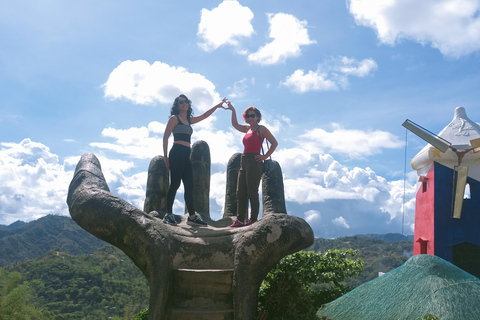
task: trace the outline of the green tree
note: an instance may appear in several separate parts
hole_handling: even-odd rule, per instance
[[[359,259],[349,259],[357,254],[356,250],[350,249],[334,250],[326,250],[322,253],[308,252],[301,251],[283,258],[269,273],[262,284],[259,293],[259,304],[257,320],[268,320],[272,319],[285,320],[305,320],[316,319],[316,313],[322,304],[332,301],[350,290],[344,283],[344,279],[363,273],[363,261]]]
[[[12,272],[8,274],[2,269],[0,267],[0,320],[42,320],[47,318],[38,307],[30,305],[31,296],[31,289],[27,283],[22,283],[21,275],[17,272]]]
[[[146,308],[144,309],[135,315],[133,319],[136,320],[148,320],[148,308]]]

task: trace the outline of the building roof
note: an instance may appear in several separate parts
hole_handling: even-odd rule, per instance
[[[480,125],[468,118],[464,107],[456,107],[453,120],[437,135],[452,144],[452,147],[460,151],[471,149],[470,140],[480,138]],[[452,169],[459,164],[457,154],[450,149],[444,153],[428,143],[411,161],[411,166],[420,175],[425,175],[434,161],[438,162]],[[468,176],[480,181],[480,153],[474,153],[471,151],[463,156],[461,164],[470,167]]]
[[[471,319],[473,315],[480,315],[480,279],[466,272],[452,264],[434,255],[417,255],[412,257],[402,266],[360,286],[332,302],[328,303],[318,311],[317,316],[325,316],[329,319],[336,320],[362,319],[377,320],[384,320],[388,319],[397,320],[417,320],[427,314],[433,314],[443,320]]]

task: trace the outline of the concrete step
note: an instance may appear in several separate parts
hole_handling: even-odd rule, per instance
[[[173,271],[172,284],[172,299],[169,304],[173,309],[190,310],[203,310],[207,311],[228,310],[233,310],[233,296],[232,292],[233,274],[233,269],[179,269]]]
[[[233,269],[179,269],[173,271],[173,277],[172,288],[173,292],[171,304],[173,308],[188,309],[220,310],[233,309],[233,297],[232,293]]]
[[[213,310],[187,309],[179,309],[175,308],[169,310],[168,320],[234,320],[234,310],[219,310],[211,311]]]

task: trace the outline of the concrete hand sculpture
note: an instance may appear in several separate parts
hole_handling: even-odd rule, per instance
[[[256,311],[259,286],[268,272],[285,256],[313,244],[313,232],[309,225],[302,219],[282,213],[264,214],[263,218],[253,225],[242,228],[226,228],[232,220],[227,214],[219,221],[210,221],[209,227],[193,227],[186,224],[186,217],[175,216],[180,223],[175,227],[162,223],[163,213],[155,210],[148,213],[133,206],[110,192],[97,158],[91,152],[81,156],[70,185],[67,200],[71,216],[76,223],[95,236],[119,248],[132,259],[148,280],[150,287],[149,319],[253,319]],[[162,205],[162,197],[152,198],[154,194],[161,195],[166,186],[162,181],[152,182],[153,176],[161,179],[163,170],[160,166],[164,165],[163,157],[155,157],[150,164],[146,206]],[[195,150],[204,150],[206,142],[198,142],[193,146],[192,157],[195,158]],[[204,219],[210,219],[208,212],[199,212]],[[209,157],[199,157],[200,161],[209,161]],[[157,194],[148,188],[159,188]]]

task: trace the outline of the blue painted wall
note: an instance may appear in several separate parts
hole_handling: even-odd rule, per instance
[[[434,183],[435,193],[434,202],[435,226],[434,224],[435,242],[435,254],[447,261],[453,263],[452,246],[464,242],[468,242],[480,246],[480,182],[471,178],[467,178],[467,182],[470,186],[471,199],[464,200],[461,219],[452,218],[452,191],[454,187],[453,182],[453,170],[434,161],[434,172],[435,176]]]

